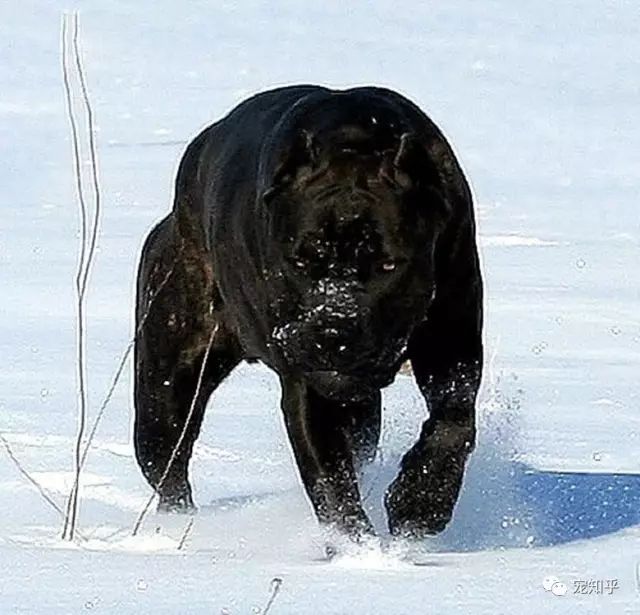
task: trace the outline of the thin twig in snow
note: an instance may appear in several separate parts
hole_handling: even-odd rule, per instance
[[[74,16],[73,48],[77,74],[79,79],[87,120],[87,126],[90,156],[90,160],[95,206],[91,236],[82,283],[83,292],[86,290],[89,274],[96,248],[101,210],[101,194],[99,182],[97,154],[95,139],[95,127],[93,111],[88,92],[85,73],[82,63],[81,53],[78,38],[79,30],[78,15],[77,11]]]
[[[84,271],[87,239],[87,209],[84,197],[78,129],[74,110],[69,73],[67,47],[68,15],[64,14],[62,21],[62,33],[61,42],[63,82],[64,86],[67,114],[72,136],[74,170],[80,217],[80,250],[78,266],[76,276],[76,286],[78,295],[81,291],[82,272]]]
[[[15,455],[8,441],[3,434],[0,433],[0,439],[9,457],[19,471],[37,490],[41,496],[49,505],[51,507],[64,518],[65,513],[38,482],[24,467]]]
[[[271,594],[262,612],[263,615],[267,615],[273,604],[277,595],[279,592],[283,582],[281,578],[275,576],[271,581]]]
[[[68,116],[72,132],[74,160],[74,169],[81,222],[81,241],[79,261],[76,279],[77,301],[77,362],[79,405],[78,424],[75,446],[75,473],[74,482],[68,498],[62,537],[69,540],[73,539],[77,521],[79,503],[78,497],[84,435],[86,427],[88,401],[86,383],[85,327],[85,302],[88,279],[94,257],[99,225],[100,205],[100,193],[97,168],[97,160],[94,136],[93,113],[88,95],[78,40],[78,13],[72,15],[73,37],[73,48],[76,68],[82,92],[87,118],[87,128],[89,135],[90,154],[95,204],[90,242],[87,248],[87,210],[83,188],[77,125],[72,100],[67,50],[68,44],[68,15],[63,15],[62,28],[62,62],[63,78]]]
[[[78,130],[73,103],[69,72],[68,53],[68,15],[64,14],[62,21],[62,69],[68,119],[70,124],[73,146],[74,172],[80,215],[80,246],[79,259],[76,277],[77,311],[77,365],[78,389],[80,410],[79,417],[81,422],[86,410],[86,400],[84,354],[84,307],[82,282],[86,256],[87,230],[87,210],[83,188]],[[73,489],[67,501],[66,512],[64,516],[63,538],[71,539],[69,532],[69,522],[72,512],[75,490]]]
[[[191,515],[183,533],[180,541],[177,548],[178,550],[182,550],[191,531],[194,524],[195,519],[194,515]]]
[[[8,456],[20,473],[28,482],[34,486],[45,502],[63,518],[65,517],[65,513],[62,509],[53,499],[39,482],[29,473],[16,456],[11,447],[10,443],[2,433],[0,433],[0,439],[6,451]],[[84,540],[87,538],[79,532],[76,533]]]

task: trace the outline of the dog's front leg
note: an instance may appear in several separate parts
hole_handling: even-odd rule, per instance
[[[475,403],[482,373],[482,350],[481,331],[482,317],[481,294],[478,286],[466,301],[459,300],[453,305],[436,305],[429,320],[419,326],[410,339],[408,350],[415,379],[427,402],[430,414],[423,427],[418,441],[403,458],[400,473],[386,493],[386,504],[391,532],[396,535],[418,538],[442,531],[451,518],[461,488],[466,462],[475,445],[476,432],[475,419]]]
[[[301,380],[283,377],[281,381],[282,387],[282,407],[289,437],[304,486],[321,524],[334,526],[356,540],[373,533],[373,528],[362,506],[353,460],[353,453],[343,416],[348,415],[349,405],[355,403],[367,403],[366,401],[341,403],[321,397]]]

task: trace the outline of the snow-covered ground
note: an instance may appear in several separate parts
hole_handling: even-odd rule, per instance
[[[75,413],[73,276],[75,271],[78,227],[60,68],[60,20],[63,9],[80,8],[86,64],[98,125],[104,215],[89,301],[89,363],[91,411],[94,416],[132,332],[132,289],[137,257],[146,231],[169,209],[175,165],[188,138],[251,93],[284,83],[315,82],[338,87],[373,83],[397,88],[422,105],[452,141],[475,189],[487,292],[487,369],[480,406],[480,446],[472,461],[455,517],[445,533],[410,555],[421,567],[371,549],[322,562],[322,540],[297,477],[278,412],[278,382],[265,368],[242,366],[214,396],[192,466],[199,512],[183,549],[177,548],[189,518],[150,515],[139,537],[130,537],[131,528],[149,493],[132,456],[130,367],[107,410],[88,461],[81,493],[80,530],[86,539],[73,547],[59,539],[61,520],[24,479],[0,446],[0,613],[261,613],[275,577],[283,580],[270,613],[489,613],[640,613],[640,216],[637,199],[640,188],[640,9],[636,2],[509,2],[261,2],[89,1],[72,4],[25,0],[0,5],[0,430],[24,465],[61,507],[71,484]],[[402,375],[385,393],[385,428],[380,458],[363,476],[368,507],[381,523],[380,495],[398,457],[418,430],[425,409],[411,380]],[[611,593],[574,595],[575,582],[617,580]],[[563,597],[543,589],[543,578],[554,575],[568,587]]]

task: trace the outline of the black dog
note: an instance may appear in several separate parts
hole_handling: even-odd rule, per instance
[[[418,441],[402,460],[401,471],[385,495],[390,527],[393,534],[420,536],[442,530],[451,517],[475,435],[474,408],[482,367],[482,290],[471,195],[461,169],[440,130],[412,103],[393,91],[370,87],[339,91],[313,86],[293,86],[269,91],[250,98],[192,140],[178,170],[173,211],[151,231],[143,250],[138,276],[135,399],[135,448],[141,471],[159,494],[161,509],[178,510],[193,507],[187,467],[210,394],[242,359],[263,361],[279,375],[286,426],[304,486],[320,520],[357,537],[373,530],[361,504],[356,475],[357,466],[375,455],[381,428],[381,388],[389,384],[407,358],[431,412]]]

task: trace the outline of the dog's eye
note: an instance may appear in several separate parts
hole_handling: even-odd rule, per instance
[[[407,263],[407,259],[400,257],[391,257],[389,256],[380,261],[378,265],[378,268],[381,273],[386,274],[397,272]]]

